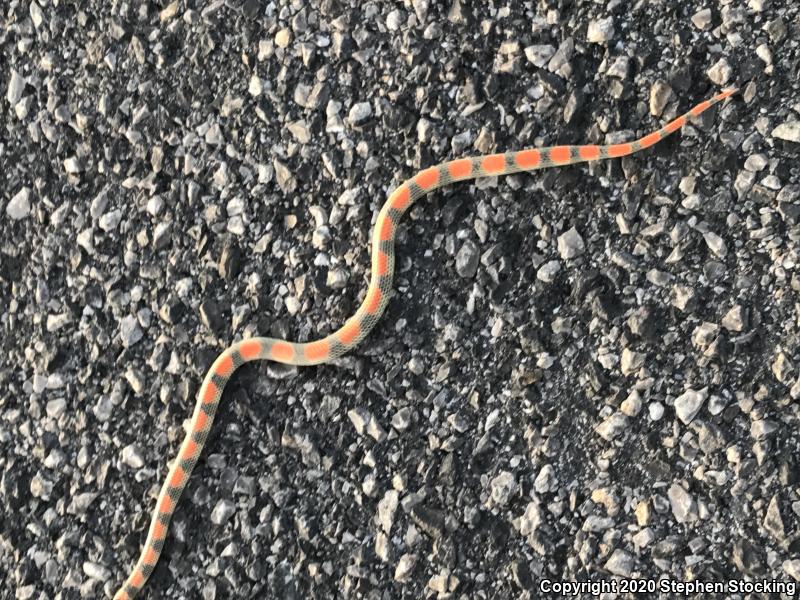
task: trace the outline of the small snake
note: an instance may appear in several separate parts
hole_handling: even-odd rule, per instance
[[[394,246],[396,229],[402,216],[415,200],[440,187],[453,183],[471,179],[504,175],[589,161],[626,156],[652,146],[683,127],[691,117],[696,117],[715,104],[735,93],[736,89],[728,89],[701,103],[660,129],[632,142],[609,145],[563,145],[457,159],[424,170],[404,182],[392,192],[380,211],[372,235],[372,263],[370,283],[365,298],[356,313],[337,331],[320,340],[304,343],[297,343],[265,337],[249,338],[232,345],[219,355],[205,376],[199,391],[189,430],[161,488],[141,555],[129,577],[115,595],[113,600],[130,600],[136,596],[152,573],[163,550],[170,521],[180,497],[198,460],[208,436],[224,388],[236,369],[247,362],[264,359],[292,365],[313,365],[327,362],[341,356],[359,344],[373,328],[386,308],[392,285],[395,260]]]

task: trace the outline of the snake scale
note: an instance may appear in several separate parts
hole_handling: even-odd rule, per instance
[[[386,308],[392,285],[395,260],[394,243],[397,226],[403,214],[417,199],[440,187],[456,182],[625,156],[652,146],[683,127],[688,121],[735,93],[736,89],[728,89],[694,107],[687,113],[673,120],[660,129],[634,141],[609,145],[562,145],[457,159],[425,169],[403,183],[390,194],[379,213],[372,234],[371,277],[366,296],[356,313],[338,330],[322,339],[306,343],[297,343],[265,337],[248,338],[232,345],[218,356],[205,376],[198,394],[189,429],[159,493],[148,533],[139,558],[128,578],[114,596],[114,600],[130,600],[136,596],[152,573],[163,550],[170,521],[182,493],[199,458],[211,428],[223,390],[237,368],[247,362],[264,359],[292,365],[316,365],[340,357],[360,343],[375,325]]]

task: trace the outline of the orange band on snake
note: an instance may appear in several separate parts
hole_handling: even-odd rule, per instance
[[[372,236],[372,268],[370,284],[362,304],[355,314],[337,331],[323,339],[306,343],[297,343],[269,338],[251,338],[235,344],[221,353],[206,375],[200,388],[189,431],[160,491],[150,528],[139,559],[128,578],[115,595],[114,600],[129,600],[135,597],[150,576],[162,552],[172,514],[202,450],[212,424],[223,389],[235,370],[245,362],[263,359],[294,365],[311,365],[324,363],[341,356],[360,343],[375,325],[386,308],[392,284],[395,260],[394,243],[397,226],[404,212],[420,197],[438,188],[456,181],[509,174],[628,155],[653,145],[681,128],[691,119],[737,91],[729,89],[698,105],[658,130],[635,141],[611,145],[557,146],[459,159],[425,169],[399,186],[389,197],[378,216]]]

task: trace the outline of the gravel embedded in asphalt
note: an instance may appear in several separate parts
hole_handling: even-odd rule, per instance
[[[399,229],[394,295],[379,325],[355,351],[331,365],[303,369],[264,363],[244,366],[229,384],[206,449],[178,507],[165,548],[143,598],[537,598],[540,578],[800,579],[800,437],[800,169],[799,6],[758,0],[709,8],[687,3],[475,3],[227,0],[126,3],[11,0],[0,11],[0,326],[0,510],[0,574],[15,600],[61,597],[110,598],[138,557],[161,481],[183,437],[200,381],[218,353],[242,336],[265,335],[307,341],[335,331],[359,305],[370,269],[370,228],[387,193],[418,170],[460,156],[551,144],[608,143],[646,134],[728,85],[741,92],[654,148],[630,157],[450,186],[419,201]]]

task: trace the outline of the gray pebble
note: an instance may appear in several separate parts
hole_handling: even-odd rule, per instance
[[[494,506],[501,507],[505,506],[516,493],[518,485],[516,479],[512,473],[507,471],[501,471],[498,475],[493,478],[490,483],[491,495],[491,500]]]
[[[90,206],[90,214],[93,219],[98,219],[104,212],[108,204],[108,196],[107,189],[104,189],[97,194],[93,199]]]
[[[104,394],[99,397],[92,410],[93,415],[101,422],[106,422],[111,417],[114,406],[109,396]]]
[[[747,327],[748,323],[748,313],[746,308],[737,304],[732,307],[723,317],[721,321],[721,326],[729,331],[740,332],[744,331]]]
[[[672,304],[680,310],[686,312],[691,310],[695,302],[695,292],[693,288],[683,285],[677,284],[673,287],[672,294]]]
[[[649,306],[641,306],[631,312],[626,322],[632,333],[640,337],[650,337],[654,333],[656,326],[656,320],[654,316],[653,311]]]
[[[726,5],[721,8],[721,16],[724,27],[730,30],[735,29],[735,26],[743,24],[747,22],[747,13],[743,6],[738,6]]]
[[[466,240],[456,255],[456,272],[463,278],[471,278],[475,276],[478,268],[480,256],[479,250],[476,244],[470,240]]]
[[[706,244],[715,255],[721,258],[725,257],[727,254],[727,247],[723,239],[715,233],[707,230],[703,235]]]
[[[643,406],[642,398],[638,391],[633,390],[624,401],[620,404],[620,411],[627,416],[634,417],[640,413]]]
[[[524,513],[519,520],[519,530],[521,535],[526,536],[530,535],[536,532],[539,527],[544,520],[544,517],[538,503],[534,502],[529,502]]]
[[[81,161],[77,157],[73,156],[68,158],[63,161],[63,165],[66,173],[71,174],[76,174],[82,172],[83,168]]]
[[[144,374],[140,370],[130,366],[125,373],[125,378],[131,387],[135,394],[139,395],[144,391],[147,380]]]
[[[361,102],[353,105],[348,114],[348,120],[352,126],[358,126],[364,123],[372,116],[372,105],[368,102]]]
[[[21,220],[28,216],[31,210],[30,198],[33,190],[26,186],[20,189],[11,199],[5,209],[5,211],[9,218],[16,220]]]
[[[364,435],[366,432],[367,426],[372,419],[371,413],[366,409],[362,407],[357,407],[348,411],[347,415],[359,435]]]
[[[788,121],[777,126],[772,130],[771,135],[776,138],[796,143],[800,143],[800,121]]]
[[[750,433],[753,438],[760,441],[769,437],[775,433],[779,428],[779,424],[771,419],[757,419],[751,423]]]
[[[284,193],[291,193],[296,189],[297,183],[295,178],[287,166],[276,158],[273,161],[273,166],[275,170],[276,181],[281,189]]]
[[[610,517],[605,517],[598,515],[589,515],[585,520],[581,527],[581,530],[587,532],[594,532],[594,533],[608,530],[614,526],[614,519]]]
[[[411,425],[411,418],[413,414],[413,410],[409,407],[404,407],[397,411],[392,418],[392,426],[399,431],[404,431]]]
[[[733,71],[726,58],[720,58],[714,65],[707,70],[707,75],[712,82],[719,86],[725,85],[730,79]]]
[[[628,375],[639,371],[644,364],[646,358],[645,354],[634,351],[628,348],[624,348],[620,358],[620,369],[623,375]]]
[[[606,73],[607,76],[617,78],[622,80],[627,79],[630,68],[630,58],[624,55],[622,55],[617,57],[608,69]]]
[[[549,492],[555,492],[558,487],[558,481],[555,475],[554,468],[549,464],[545,464],[542,468],[534,481],[534,488],[537,493],[542,494]]]
[[[618,576],[628,578],[632,577],[634,575],[635,563],[633,556],[629,553],[621,549],[616,548],[603,567],[611,573]]]
[[[547,44],[543,45],[534,45],[526,47],[524,50],[527,60],[537,67],[542,68],[546,66],[556,50],[554,46]]]
[[[781,351],[776,356],[772,364],[771,369],[776,379],[780,382],[787,385],[791,382],[791,377],[794,371],[793,365],[785,352]]]
[[[137,470],[142,468],[145,464],[144,458],[140,447],[134,444],[131,444],[124,447],[121,454],[123,463],[132,468]]]
[[[615,412],[601,423],[595,427],[595,431],[605,440],[610,441],[620,436],[628,427],[628,417],[620,412]]]
[[[120,320],[120,336],[123,346],[127,348],[133,346],[141,340],[144,334],[140,327],[137,318],[131,315],[127,315]]]
[[[560,262],[556,260],[552,260],[543,264],[537,271],[537,279],[546,283],[551,283],[555,278],[560,269]]]
[[[800,376],[795,381],[791,388],[789,392],[790,397],[794,400],[800,399]]]
[[[669,284],[673,277],[669,272],[663,271],[653,268],[648,271],[646,275],[647,280],[653,284],[659,287],[664,287]]]
[[[65,411],[66,407],[66,400],[63,398],[59,398],[48,401],[46,408],[46,412],[49,417],[56,419],[63,415]]]
[[[430,0],[412,0],[412,5],[419,21],[422,23],[426,21],[430,5]]]
[[[10,105],[13,107],[19,102],[23,95],[25,84],[25,80],[16,69],[11,69],[11,73],[8,82],[6,98]]]
[[[710,8],[704,8],[697,11],[691,18],[693,25],[697,28],[704,31],[710,28],[712,21],[712,12]]]
[[[677,483],[673,483],[670,487],[667,493],[672,511],[673,515],[678,523],[682,523],[695,521],[698,517],[696,500],[686,491],[684,487]]]
[[[347,285],[349,278],[347,271],[341,268],[333,268],[328,271],[326,281],[327,286],[332,289],[344,289]]]
[[[48,315],[47,319],[46,324],[47,331],[52,332],[57,331],[61,329],[65,326],[72,322],[71,314],[65,312],[58,314]]]
[[[110,232],[116,230],[122,218],[122,212],[120,209],[116,209],[102,215],[98,221],[99,227],[105,231]]]
[[[765,530],[769,532],[778,542],[782,542],[785,538],[785,525],[780,510],[777,493],[772,496],[769,504],[762,524]]]
[[[645,548],[652,543],[655,539],[655,534],[651,527],[646,527],[632,536],[632,540],[635,545],[639,548]]]
[[[587,30],[587,40],[592,43],[604,44],[613,38],[615,31],[613,17],[608,17],[603,19],[593,20],[590,22]]]
[[[573,227],[558,237],[558,251],[562,259],[570,259],[582,255],[585,249],[583,239],[574,227]]]
[[[220,145],[224,143],[224,139],[221,128],[219,124],[215,122],[209,127],[205,133],[205,143],[213,145]]]
[[[67,511],[69,514],[82,515],[86,514],[89,507],[100,494],[96,492],[84,492],[73,495],[70,501]]]
[[[166,247],[169,243],[171,239],[172,228],[171,227],[171,222],[159,222],[154,229],[153,234],[152,246],[156,250],[160,250]]]
[[[217,502],[210,515],[211,522],[215,525],[223,525],[229,521],[231,517],[235,514],[236,510],[234,503],[230,500],[226,498],[222,498]]]
[[[473,143],[474,135],[472,131],[463,131],[453,136],[451,140],[451,148],[454,155],[461,155]]]
[[[277,32],[274,39],[275,45],[279,47],[284,49],[288,47],[291,42],[291,31],[287,28],[283,28]]]
[[[403,25],[405,21],[403,12],[398,9],[390,11],[386,19],[386,26],[389,31],[398,31]]]
[[[107,581],[111,576],[111,572],[105,567],[97,563],[89,561],[85,561],[83,564],[83,572],[92,579],[103,581]]]
[[[770,73],[772,68],[773,60],[773,55],[771,50],[767,44],[762,43],[756,47],[755,51],[757,56],[763,61],[767,68],[765,70],[766,73]]]
[[[784,561],[781,566],[785,573],[796,581],[800,582],[800,559],[790,559]]]
[[[327,225],[323,225],[316,228],[312,234],[312,245],[315,249],[322,250],[328,248],[333,238],[330,228]]]
[[[744,168],[750,171],[754,172],[758,172],[764,169],[768,164],[768,160],[765,154],[761,153],[749,155],[744,164]]]
[[[257,97],[261,95],[263,91],[263,86],[262,81],[259,76],[255,73],[253,73],[250,78],[248,85],[248,91],[251,96]]]
[[[701,408],[708,396],[708,388],[705,387],[698,391],[691,389],[686,390],[685,392],[675,399],[674,404],[675,410],[678,417],[684,424],[689,424],[695,417]]]
[[[394,576],[395,581],[402,582],[407,580],[412,573],[417,563],[418,559],[417,555],[407,553],[399,558],[395,571]]]
[[[162,22],[167,21],[173,18],[177,15],[180,5],[180,0],[174,0],[174,1],[161,10],[159,14],[159,17]]]
[[[383,498],[378,502],[376,520],[386,534],[390,534],[394,520],[394,516],[399,503],[399,494],[395,489],[390,489],[385,493]]]
[[[291,122],[287,127],[288,130],[297,141],[303,144],[306,144],[310,142],[312,138],[312,134],[306,121],[302,120]]]
[[[407,362],[406,366],[409,371],[415,375],[420,376],[424,371],[425,366],[423,362],[418,356],[414,356]]]
[[[659,80],[651,87],[650,94],[650,100],[649,104],[650,114],[654,116],[660,116],[665,108],[668,101],[672,95],[672,89],[666,82]]]
[[[386,432],[377,420],[373,417],[368,423],[366,428],[366,432],[374,439],[378,442],[382,442],[388,437]]]
[[[94,230],[92,227],[88,227],[77,234],[76,240],[77,244],[85,250],[90,256],[94,254]]]

